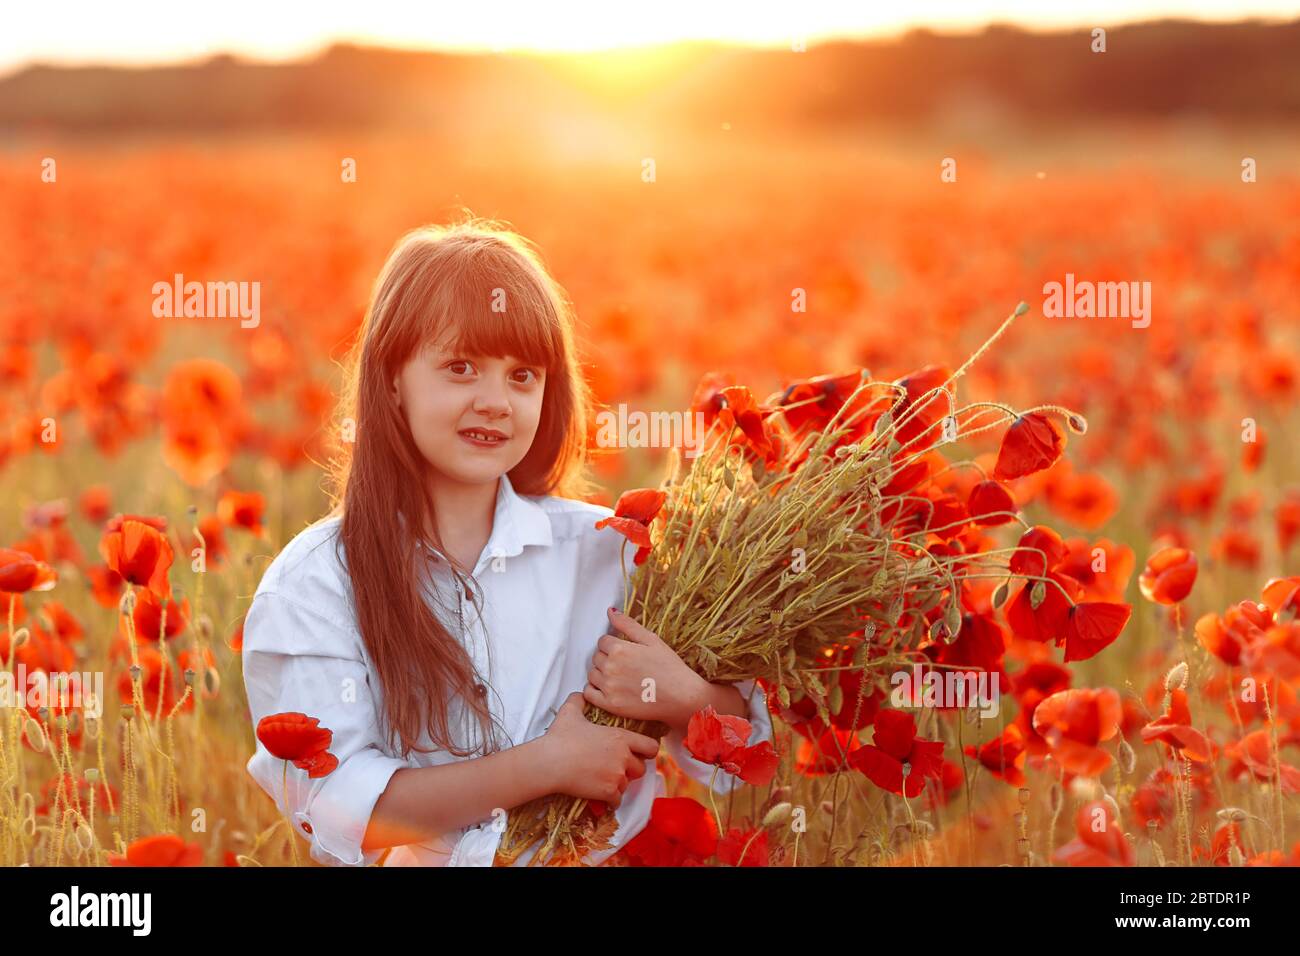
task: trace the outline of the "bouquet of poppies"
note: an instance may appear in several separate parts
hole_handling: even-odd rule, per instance
[[[1075,617],[1073,597],[1051,571],[1059,538],[1048,529],[1030,529],[1015,548],[993,548],[983,528],[1019,520],[1012,494],[1001,483],[1046,468],[1062,455],[1066,438],[1054,414],[1080,435],[1086,426],[1081,415],[1051,405],[1018,413],[1006,406],[983,402],[957,407],[954,384],[1027,307],[1022,304],[975,354],[955,372],[933,365],[896,381],[875,381],[866,370],[802,381],[758,403],[747,388],[710,375],[698,388],[692,408],[704,411],[708,430],[688,468],[676,451],[662,487],[625,492],[611,517],[598,523],[624,535],[635,548],[624,609],[676,650],[681,659],[711,682],[756,679],[774,691],[783,709],[807,699],[826,720],[848,709],[864,712],[879,676],[917,660],[936,661],[934,650],[958,641],[970,587],[995,583],[994,605],[1004,604],[1013,578],[1025,581],[1017,598],[1046,639],[1071,640],[1066,657],[1089,656],[1117,634],[1124,620]],[[610,847],[614,813],[590,813],[587,800],[552,794],[512,810],[497,856],[496,865],[510,865],[530,847],[541,844],[528,865],[578,865],[589,852]],[[1009,422],[994,471],[955,494],[950,484],[966,462],[949,461],[943,450]],[[620,718],[588,704],[587,717],[597,723],[662,737],[664,725]],[[846,700],[838,671],[858,671],[856,700]]]

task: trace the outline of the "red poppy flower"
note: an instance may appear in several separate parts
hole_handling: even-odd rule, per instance
[[[235,491],[227,491],[221,497],[218,503],[217,514],[221,521],[228,526],[244,528],[259,536],[264,536],[265,530],[262,524],[265,500],[261,493],[253,492],[244,493]]]
[[[1078,583],[1068,576],[1054,571],[1047,574],[1041,601],[1036,609],[1032,602],[1034,582],[1026,580],[1007,606],[1006,615],[1007,621],[1015,635],[1021,639],[1043,643],[1054,641],[1059,645],[1063,641],[1074,599],[1078,596],[1080,589]]]
[[[769,865],[768,833],[760,828],[743,829],[739,828],[731,828],[725,837],[719,840],[717,851],[718,862],[728,866],[764,867]]]
[[[1087,538],[1077,537],[1064,541],[1069,553],[1055,565],[1054,570],[1074,578],[1082,588],[1080,600],[1122,602],[1127,585],[1135,566],[1135,556],[1132,549],[1104,538],[1090,543]]]
[[[174,558],[173,548],[167,538],[154,523],[147,523],[132,516],[119,516],[110,522],[100,542],[99,551],[109,568],[118,573],[123,579],[139,586],[147,587],[160,597],[168,596],[167,577]]]
[[[1133,866],[1133,852],[1109,803],[1102,799],[1081,806],[1076,814],[1076,838],[1058,849],[1053,857],[1056,861],[1072,867]]]
[[[761,786],[771,781],[779,759],[770,741],[763,741],[752,747],[746,745],[753,730],[749,721],[733,715],[718,714],[710,704],[690,717],[684,741],[685,747],[691,755],[701,762],[718,766],[748,783]]]
[[[660,797],[653,800],[649,820],[645,828],[628,842],[623,850],[630,866],[699,866],[716,853],[718,839],[717,827],[711,812],[693,799],[685,797]]]
[[[54,587],[57,581],[57,574],[53,569],[27,552],[9,548],[0,548],[0,593],[17,594],[35,590],[44,591]]]
[[[1015,724],[1011,724],[999,735],[978,748],[973,745],[966,745],[965,754],[976,759],[996,777],[1003,779],[1009,785],[1019,787],[1024,786],[1025,776],[1023,771],[1026,755],[1023,731]]]
[[[1235,780],[1248,773],[1257,780],[1269,781],[1278,776],[1282,792],[1287,794],[1300,792],[1300,770],[1289,764],[1278,761],[1275,767],[1271,731],[1267,728],[1262,728],[1246,735],[1239,740],[1226,746],[1223,753],[1231,762],[1226,775]]]
[[[1033,727],[1050,747],[1053,758],[1069,773],[1092,777],[1099,776],[1113,761],[1111,754],[1100,748],[1099,744],[1114,737],[1118,731],[1122,717],[1122,707],[1118,693],[1110,688],[1076,688],[1058,692],[1041,701],[1034,710]]]
[[[1172,605],[1184,600],[1191,591],[1197,576],[1197,561],[1194,552],[1183,548],[1168,547],[1158,551],[1150,557],[1139,579],[1139,586],[1144,597],[1148,600],[1159,604]]]
[[[111,491],[107,485],[94,485],[84,490],[79,499],[79,506],[85,518],[93,524],[98,524],[108,517],[111,501]]]
[[[110,853],[107,860],[111,866],[141,867],[189,867],[202,865],[203,851],[199,844],[186,844],[180,837],[173,834],[160,834],[139,839],[129,844],[124,855]]]
[[[90,795],[93,788],[96,807],[108,813],[108,807],[119,807],[119,796],[117,790],[101,780],[94,785],[79,774],[65,773],[54,776],[41,786],[41,801],[34,809],[35,815],[47,815],[54,807],[56,798],[62,802],[64,806],[72,806],[84,815],[88,814]],[[61,787],[63,796],[57,795]]]
[[[974,485],[968,498],[967,507],[971,517],[981,526],[994,526],[1009,523],[1017,510],[1013,496],[1000,482],[987,480]]]
[[[258,739],[272,755],[278,758],[291,761],[301,769],[309,770],[309,777],[325,776],[337,766],[337,760],[326,752],[332,740],[332,731],[319,727],[319,719],[295,711],[265,716],[259,722],[256,733]]]
[[[1039,413],[1030,413],[1016,418],[1004,435],[993,474],[995,478],[1002,480],[1016,479],[1048,468],[1060,458],[1066,445],[1066,436],[1058,424],[1053,420]]]
[[[1022,535],[1009,562],[1009,569],[1014,575],[1041,576],[1058,565],[1069,554],[1069,550],[1059,534],[1052,529],[1045,526],[1034,526]]]
[[[666,499],[666,493],[657,489],[637,489],[621,494],[615,506],[615,515],[596,521],[595,528],[599,530],[609,526],[639,547],[633,563],[640,565],[649,554],[651,546],[649,526],[661,509]]]
[[[184,598],[179,604],[170,597],[161,602],[151,590],[143,590],[137,596],[132,618],[137,638],[157,643],[160,639],[160,631],[164,607],[166,611],[166,639],[172,639],[181,633],[189,623],[190,609],[188,598]]]
[[[1065,662],[1089,659],[1116,640],[1126,624],[1131,614],[1131,605],[1105,602],[1087,602],[1073,605],[1068,612],[1064,628]]]
[[[1191,726],[1191,716],[1186,692],[1178,687],[1170,691],[1170,702],[1167,712],[1144,726],[1141,731],[1142,740],[1146,742],[1157,740],[1164,742],[1187,759],[1196,762],[1207,762],[1213,757],[1213,746],[1205,735]]]
[[[206,569],[214,570],[220,567],[229,552],[225,532],[225,526],[218,515],[212,514],[200,519],[197,525],[197,533],[190,536],[190,549],[204,547],[204,561]],[[198,535],[202,536],[202,546]]]
[[[722,389],[723,406],[718,415],[718,419],[722,426],[723,435],[728,438],[734,428],[739,427],[752,447],[767,460],[774,460],[775,448],[764,424],[764,417],[772,411],[759,405],[754,399],[748,387],[739,384]]]
[[[915,736],[915,719],[911,713],[891,709],[878,712],[874,725],[873,745],[865,745],[849,754],[848,763],[884,790],[913,798],[923,790],[927,778],[938,778],[942,769],[943,742],[923,740]]]

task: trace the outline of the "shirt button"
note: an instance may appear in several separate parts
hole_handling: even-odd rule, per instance
[[[306,833],[311,834],[314,832],[310,824],[305,821],[301,823],[302,828]]]
[[[475,683],[475,690],[479,696],[486,696],[487,690],[483,683]]]

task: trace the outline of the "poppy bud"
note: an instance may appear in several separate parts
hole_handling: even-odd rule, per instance
[[[1188,676],[1188,667],[1186,662],[1181,662],[1168,672],[1165,678],[1165,687],[1166,691],[1171,691],[1176,688],[1185,690]]]
[[[17,630],[13,637],[12,645],[15,649],[26,644],[30,636],[30,631],[25,626]]]
[[[119,604],[119,609],[122,614],[128,616],[132,615],[135,609],[136,603],[136,599],[134,591],[129,588],[124,592]]]
[[[1107,804],[1109,806],[1117,821],[1120,816],[1120,811],[1117,801],[1109,794],[1103,794],[1102,798]]]
[[[1249,815],[1245,810],[1235,807],[1225,807],[1216,812],[1218,819],[1224,822],[1242,822],[1248,819]]]
[[[83,776],[86,781],[92,785],[98,781],[99,777],[99,770],[95,767],[88,767],[83,772]]]
[[[1125,740],[1121,739],[1117,750],[1118,760],[1121,768],[1125,774],[1131,774],[1135,768],[1136,760],[1135,754],[1132,748]]]
[[[24,724],[24,736],[35,751],[40,752],[44,752],[46,746],[47,738],[43,728],[39,722],[32,718],[28,717]]]
[[[761,822],[761,826],[765,828],[772,826],[789,818],[792,814],[792,804],[788,802],[782,802],[773,806],[764,816]]]
[[[1086,418],[1076,413],[1071,413],[1067,418],[1067,423],[1073,432],[1081,435],[1086,434],[1088,425]]]
[[[206,615],[202,615],[197,622],[197,628],[200,636],[205,642],[211,640],[213,632],[213,626],[210,618]]]

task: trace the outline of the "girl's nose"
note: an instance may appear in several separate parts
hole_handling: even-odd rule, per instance
[[[474,404],[474,410],[482,414],[497,416],[505,416],[511,414],[512,409],[504,383],[490,382],[485,382],[483,386],[476,394]]]

